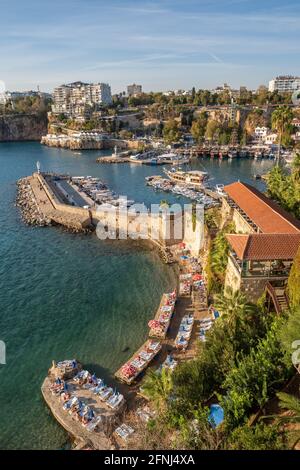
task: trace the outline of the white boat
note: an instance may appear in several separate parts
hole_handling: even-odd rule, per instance
[[[178,184],[188,185],[190,188],[199,189],[203,189],[203,182],[208,178],[208,174],[209,173],[197,170],[185,171],[172,169],[171,171],[165,169],[164,172],[170,179]]]
[[[225,195],[224,188],[224,184],[216,184],[216,191],[219,195],[223,196]]]

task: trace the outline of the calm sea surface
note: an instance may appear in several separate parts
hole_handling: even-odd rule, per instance
[[[77,357],[92,371],[110,381],[114,371],[139,347],[148,334],[147,323],[156,309],[163,291],[173,288],[175,284],[175,271],[161,263],[155,251],[143,246],[134,246],[129,242],[102,242],[94,235],[70,234],[58,228],[30,228],[22,223],[19,212],[14,205],[17,179],[30,174],[35,170],[36,160],[40,161],[42,170],[68,173],[72,175],[87,175],[98,176],[120,195],[126,195],[137,202],[159,203],[161,199],[167,199],[171,202],[187,202],[163,193],[157,193],[145,185],[144,176],[163,173],[161,168],[130,165],[102,165],[95,162],[96,157],[106,152],[89,151],[75,152],[44,147],[37,143],[0,143],[0,340],[5,341],[7,350],[6,365],[0,365],[0,449],[59,449],[66,445],[67,435],[56,423],[41,398],[40,387],[52,360]],[[250,160],[227,162],[200,160],[192,166],[196,169],[206,169],[212,177],[212,183],[227,183],[239,179],[253,183],[252,174],[265,172],[272,165],[270,161],[254,162]]]

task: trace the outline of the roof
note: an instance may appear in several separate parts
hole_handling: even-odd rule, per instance
[[[228,195],[247,215],[259,228],[264,233],[300,233],[300,221],[293,217],[276,203],[252,186],[242,182],[236,182],[224,187],[224,190]]]
[[[263,261],[268,260],[290,260],[294,258],[300,245],[300,234],[263,234],[228,234],[226,237],[233,250],[240,260],[259,260]]]

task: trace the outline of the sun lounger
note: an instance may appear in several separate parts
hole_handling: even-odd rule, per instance
[[[114,409],[115,409],[123,402],[124,398],[125,397],[121,394],[117,392],[117,393],[112,396],[107,402],[108,406],[109,406]]]
[[[148,346],[148,350],[149,349],[152,351],[157,351],[160,347],[160,342],[150,342]]]
[[[145,365],[147,361],[144,361],[146,360],[136,358],[132,362],[131,360],[131,365],[137,369],[142,369]]]
[[[104,401],[106,401],[111,394],[113,393],[113,389],[110,387],[105,389],[104,390],[99,392],[99,394],[98,394],[100,398]]]
[[[140,354],[139,354],[141,358],[148,362],[151,359],[152,355],[153,354],[146,352],[148,351],[141,351]]]
[[[70,408],[78,403],[78,398],[76,397],[72,397],[71,399],[66,402],[63,406],[64,411],[65,410],[67,410],[72,409]]]
[[[131,435],[134,433],[134,429],[124,423],[119,427],[115,431],[118,436],[125,440]]]
[[[86,429],[90,432],[94,431],[96,427],[100,424],[101,420],[101,416],[96,416],[98,417],[94,417],[86,426]]]

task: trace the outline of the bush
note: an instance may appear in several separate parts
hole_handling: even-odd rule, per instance
[[[228,448],[231,450],[278,450],[285,449],[284,435],[280,433],[277,426],[267,425],[260,423],[252,427],[245,425],[237,428],[231,433],[228,444]]]

